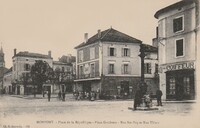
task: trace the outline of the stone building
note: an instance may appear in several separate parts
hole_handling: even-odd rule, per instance
[[[133,97],[134,94],[140,81],[141,71],[141,61],[139,56],[140,45],[142,41],[125,34],[114,29],[111,28],[104,31],[98,30],[98,33],[88,39],[88,34],[86,33],[84,37],[85,41],[76,47],[74,48],[77,50],[76,71],[76,76],[75,85],[74,89],[77,91],[81,91],[88,92],[92,91],[96,92],[100,92],[102,96],[110,96],[130,98]],[[152,60],[148,58],[154,56],[150,53],[145,61],[148,66],[151,70],[151,72],[147,72],[145,75],[149,79],[145,79],[147,83],[156,86],[152,75],[155,71],[155,63],[150,67],[150,64],[147,64]]]
[[[160,88],[164,94],[162,99],[173,100],[192,100],[196,98],[197,92],[197,86],[199,82],[199,68],[197,68],[197,61],[199,61],[199,44],[198,40],[199,36],[199,0],[183,0],[173,4],[161,9],[155,13],[155,16],[158,20],[158,30],[159,54],[159,68],[160,84]]]
[[[17,54],[17,50],[15,48],[14,51],[14,56],[12,58],[13,63],[12,74],[12,85],[14,86],[12,91],[13,91],[14,94],[21,94],[23,95],[25,91],[24,90],[23,80],[21,79],[27,79],[24,77],[28,77],[31,69],[31,66],[34,65],[36,60],[40,60],[44,61],[48,63],[50,67],[53,67],[53,58],[51,56],[51,51],[49,51],[47,55],[43,54],[35,53],[27,52],[29,51],[19,52]],[[28,95],[29,93],[32,94],[33,92],[33,88],[34,88],[32,84],[27,81],[28,82],[27,89],[26,88]],[[52,88],[51,90],[53,90]]]

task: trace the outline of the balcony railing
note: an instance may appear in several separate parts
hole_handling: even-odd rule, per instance
[[[80,74],[76,76],[76,79],[82,79],[95,78],[100,76],[99,72],[93,72],[95,73],[84,74]]]

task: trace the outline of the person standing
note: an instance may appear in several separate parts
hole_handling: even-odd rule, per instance
[[[48,90],[48,100],[50,103],[51,94],[50,90],[49,92]]]
[[[63,92],[63,101],[65,101],[65,92]]]
[[[157,106],[162,106],[162,102],[161,99],[162,95],[163,95],[161,90],[157,90],[156,92],[157,102]]]

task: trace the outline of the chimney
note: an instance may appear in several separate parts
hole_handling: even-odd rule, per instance
[[[51,51],[48,51],[48,56],[51,57]]]
[[[98,39],[102,38],[101,37],[101,30],[99,28],[98,33]]]
[[[88,33],[85,33],[84,35],[85,43],[87,43],[88,39]]]
[[[16,55],[17,49],[15,47],[14,52],[14,57]]]

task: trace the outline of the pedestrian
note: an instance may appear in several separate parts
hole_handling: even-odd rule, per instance
[[[65,92],[63,92],[63,101],[65,101]]]
[[[162,95],[163,95],[161,90],[157,90],[156,92],[157,102],[157,106],[162,106],[162,102],[161,99]]]
[[[141,91],[140,89],[136,91],[134,101],[134,107],[133,105],[134,109],[135,111],[140,104],[141,102],[141,94],[142,96]]]
[[[59,101],[61,98],[61,91],[59,91],[58,96]]]
[[[50,90],[49,92],[48,90],[48,100],[50,103],[51,94]]]

